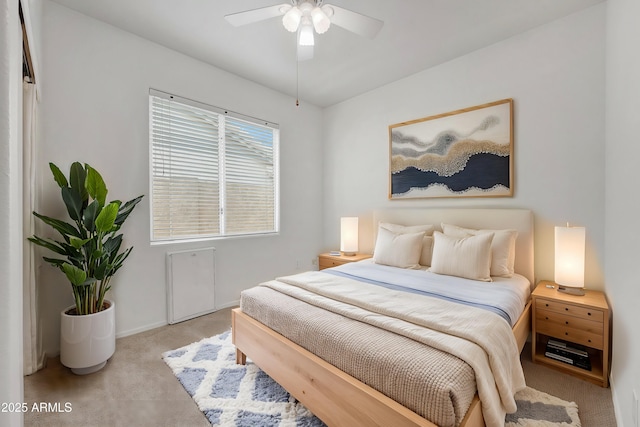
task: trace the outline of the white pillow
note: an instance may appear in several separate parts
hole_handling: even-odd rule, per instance
[[[491,248],[492,257],[491,264],[491,276],[500,277],[512,277],[514,273],[515,253],[515,245],[518,232],[515,230],[479,230],[461,227],[454,225],[442,223],[442,227],[444,234],[456,237],[462,237],[487,233],[493,233],[494,236],[492,241]]]
[[[397,234],[381,226],[379,226],[373,257],[374,263],[403,268],[420,268],[419,263],[421,252],[424,232]]]
[[[494,236],[490,233],[482,233],[475,236],[459,237],[450,236],[439,232],[434,232],[434,241],[432,263],[429,271],[439,274],[461,277],[474,280],[485,281],[491,281],[490,269],[491,263],[491,242]]]
[[[435,230],[435,226],[430,224],[410,226],[405,226],[397,224],[380,222],[379,226],[391,231],[397,234],[405,234],[410,233],[423,232],[427,236],[431,236]]]
[[[396,224],[380,222],[378,226],[388,230],[396,234],[407,234],[419,232],[424,232],[424,236],[422,244],[422,250],[419,262],[420,265],[425,266],[430,266],[431,264],[433,241],[432,235],[435,229],[435,226],[430,224],[411,226],[405,226]]]
[[[422,266],[430,266],[432,262],[432,257],[434,240],[434,236],[423,236],[422,247],[419,263]]]

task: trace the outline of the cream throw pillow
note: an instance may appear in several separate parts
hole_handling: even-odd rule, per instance
[[[431,265],[432,261],[432,257],[434,240],[434,236],[425,236],[423,237],[421,254],[419,264],[427,267]]]
[[[475,236],[459,237],[450,236],[439,232],[435,232],[432,261],[430,271],[439,274],[461,277],[474,280],[485,281],[491,281],[490,269],[491,263],[491,242],[494,236],[490,233],[482,233]]]
[[[397,234],[406,234],[410,233],[423,232],[427,236],[431,236],[435,230],[435,226],[430,224],[410,226],[405,226],[397,224],[380,222],[379,226],[391,231]]]
[[[518,232],[515,230],[479,230],[461,227],[454,225],[442,223],[442,227],[444,234],[456,237],[462,237],[487,233],[493,233],[494,236],[491,245],[491,253],[492,257],[491,264],[491,276],[500,277],[512,277],[514,273],[515,255],[515,245]]]
[[[396,234],[409,234],[419,232],[424,232],[424,236],[422,244],[422,249],[420,257],[419,264],[427,267],[431,265],[432,250],[433,244],[433,239],[432,235],[435,229],[435,226],[430,224],[410,226],[406,226],[390,223],[379,222],[379,226],[388,230]]]
[[[419,263],[424,235],[424,232],[398,234],[380,226],[378,232],[373,258],[375,263],[402,268],[419,268]]]

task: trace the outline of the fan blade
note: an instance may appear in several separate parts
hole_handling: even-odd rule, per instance
[[[325,5],[324,7],[333,9],[333,16],[330,17],[332,23],[358,35],[360,35],[371,39],[375,37],[383,26],[384,22],[380,20],[346,9],[333,5]]]
[[[235,26],[240,26],[249,24],[272,18],[278,16],[282,16],[291,8],[291,4],[280,4],[271,6],[225,15],[225,19],[231,24]]]

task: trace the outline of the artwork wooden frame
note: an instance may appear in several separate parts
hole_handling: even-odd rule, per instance
[[[513,197],[513,99],[505,99],[497,101],[389,126],[389,199],[401,199],[445,197]]]

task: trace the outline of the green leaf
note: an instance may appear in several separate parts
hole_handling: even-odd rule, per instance
[[[79,231],[72,225],[63,221],[59,220],[33,212],[33,215],[52,227],[59,232],[62,236],[70,236],[81,237]]]
[[[73,286],[81,286],[87,279],[86,272],[79,268],[73,265],[66,263],[62,265],[62,269]]]
[[[94,259],[99,259],[103,257],[104,253],[104,251],[98,250],[97,249],[91,252],[91,258]]]
[[[119,202],[111,202],[102,209],[95,221],[97,231],[104,233],[111,231],[113,229],[115,220],[119,209]]]
[[[88,254],[92,254],[93,251],[95,251],[99,243],[97,236],[94,235],[84,246],[82,251],[83,255],[82,254],[83,259],[90,258],[92,257],[85,255]],[[91,262],[91,259],[88,259],[87,262]]]
[[[61,259],[51,258],[47,257],[43,257],[44,261],[48,262],[50,264],[55,267],[62,268],[62,265],[67,262],[66,261]]]
[[[103,248],[106,253],[110,255],[107,256],[111,259],[115,258],[116,255],[121,245],[123,236],[122,233],[118,235],[110,238],[104,243]]]
[[[83,213],[83,222],[84,226],[89,233],[93,233],[95,230],[95,220],[101,209],[100,203],[96,200],[92,201],[85,209]]]
[[[85,185],[86,177],[86,172],[82,164],[78,162],[74,162],[71,166],[70,171],[70,184],[71,188],[75,189],[80,197],[81,201],[84,202],[88,200],[88,193]]]
[[[62,188],[68,186],[68,182],[65,176],[61,171],[55,164],[51,163],[49,163],[50,168],[54,177],[55,182]]]
[[[91,238],[84,239],[80,239],[75,237],[71,237],[70,240],[70,245],[77,249],[81,249],[85,244],[91,240]]]
[[[106,185],[101,175],[93,168],[90,165],[86,164],[85,165],[87,173],[86,182],[86,188],[88,193],[90,197],[99,202],[100,207],[104,206],[106,201],[106,197],[108,192]]]
[[[113,261],[112,259],[113,270],[111,274],[115,274],[122,266],[124,262],[131,252],[133,248],[134,247],[130,247],[122,253],[120,253]]]
[[[144,196],[145,195],[141,195],[136,198],[129,201],[122,205],[119,211],[115,221],[115,225],[122,225],[126,219],[133,210],[137,204],[141,201]]]
[[[61,242],[54,241],[49,239],[44,239],[37,236],[33,236],[28,238],[29,241],[35,244],[50,250],[61,255],[68,255],[67,251],[62,246]]]
[[[80,195],[74,188],[68,187],[63,187],[61,190],[63,200],[66,206],[69,215],[74,221],[78,221],[81,219],[83,207],[83,202]]]
[[[94,272],[95,278],[98,280],[102,280],[109,275],[110,271],[112,267],[110,263],[107,261],[103,261],[102,263],[98,265]]]

